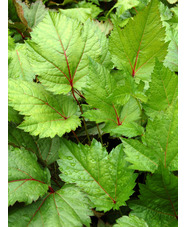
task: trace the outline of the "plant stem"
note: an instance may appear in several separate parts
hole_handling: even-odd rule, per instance
[[[72,90],[72,94],[78,105],[80,109],[82,115],[83,113],[83,111],[81,105],[75,96],[74,91],[74,89],[73,86],[71,92]],[[88,132],[84,117],[82,116],[83,121],[85,129],[85,130],[88,140],[90,146],[91,142]]]
[[[80,143],[80,141],[76,133],[72,130],[73,133],[78,143]]]
[[[121,209],[122,208],[119,208],[119,212],[122,217],[123,215]]]
[[[115,7],[115,4],[109,11],[106,16],[107,19],[109,15]]]
[[[102,146],[103,146],[103,142],[102,137],[99,126],[100,125],[96,124],[98,131],[99,137],[101,141]]]

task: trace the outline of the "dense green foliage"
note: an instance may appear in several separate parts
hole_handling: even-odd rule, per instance
[[[83,226],[114,227],[178,227],[178,36],[178,6],[176,0],[89,0],[85,1],[65,0],[52,1],[48,0],[9,0],[8,43],[9,89],[8,124],[9,134],[8,138],[9,146],[8,185],[9,227],[41,226],[52,227],[79,227]]]

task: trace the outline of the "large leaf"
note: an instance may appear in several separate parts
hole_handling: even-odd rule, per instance
[[[59,152],[60,159],[58,160],[59,168],[62,173],[60,176],[63,181],[70,183],[74,183],[87,193],[90,199],[97,210],[102,210],[107,211],[111,209],[111,208],[118,209],[120,205],[125,205],[125,201],[128,200],[130,195],[132,195],[135,184],[136,174],[133,173],[133,171],[128,169],[128,164],[125,159],[125,156],[123,151],[122,144],[113,149],[109,155],[108,154],[105,148],[101,147],[103,146],[94,139],[90,147],[86,145],[78,144],[73,143],[64,139]]]
[[[93,59],[98,60],[102,63],[108,65],[109,61],[107,42],[105,35],[97,29],[96,25],[88,20],[83,26],[81,23],[65,16],[60,13],[48,12],[47,16],[44,19],[34,30],[32,34],[32,41],[28,41],[27,45],[30,58],[36,73],[41,81],[47,88],[49,90],[57,94],[68,93],[72,88],[81,89],[82,86],[85,86],[86,77],[89,72],[88,67],[89,62],[88,57],[90,55]]]
[[[146,184],[140,184],[140,197],[139,195],[140,200],[136,200],[129,202],[129,206],[132,210],[131,214],[133,214],[139,217],[144,219],[150,227],[164,226],[167,227],[171,226],[172,227],[178,227],[177,217],[178,218],[177,214],[178,210],[178,180],[176,176],[175,176],[166,169],[162,168],[163,169],[158,171],[152,176],[147,176]]]
[[[44,195],[47,191],[49,187],[50,183],[50,174],[48,170],[49,169],[42,169],[37,162],[37,159],[35,155],[30,152],[23,149],[14,148],[10,148],[9,153],[9,158],[8,156],[9,161],[8,165],[9,167],[8,172],[8,190],[9,188],[8,195],[9,199],[8,203],[9,205],[13,205],[16,201],[21,202],[25,202],[26,204],[30,204],[33,200],[37,200],[39,197]]]
[[[146,128],[146,132],[143,140],[143,144],[136,140],[126,139],[122,139],[125,147],[125,153],[128,155],[127,159],[132,165],[128,168],[135,169],[145,171],[149,171],[154,172],[157,168],[160,161],[164,166],[168,168],[172,171],[178,170],[178,127],[178,119],[177,113],[178,115],[177,105],[174,107],[168,109],[166,113],[160,115],[153,120],[149,120]]]
[[[65,226],[73,226],[82,227],[83,225],[90,226],[90,215],[92,215],[88,201],[84,194],[77,188],[73,186],[67,185],[58,191],[51,193],[46,194],[43,198],[32,204],[21,208],[16,208],[11,210],[9,216],[9,226],[11,227],[30,226],[34,227],[39,226],[51,227],[52,226],[58,227]]]
[[[45,165],[49,165],[56,161],[58,157],[58,152],[60,145],[60,138],[57,136],[51,139],[52,138],[46,138],[40,139],[33,137],[28,133],[23,131],[23,130],[16,128],[15,127],[15,126],[9,124],[8,132],[9,130],[8,139],[8,143],[13,146],[15,147],[22,148],[22,147],[29,151],[30,151],[36,154],[39,159],[42,160]]]
[[[108,69],[97,63],[91,60],[90,62],[89,79],[87,83],[87,86],[85,90],[85,96],[88,104],[97,109],[89,110],[83,115],[91,121],[95,121],[98,123],[105,122],[106,126],[103,129],[103,131],[114,134],[124,135],[130,137],[142,134],[143,130],[140,125],[137,124],[137,122],[140,118],[140,113],[141,115],[140,109],[136,100],[126,93],[125,101],[125,105],[119,105],[117,99],[113,98],[109,98],[116,89],[116,82],[113,76],[110,74]],[[120,90],[121,94],[125,95],[125,91]]]
[[[123,216],[115,221],[118,223],[113,226],[114,227],[148,227],[148,225],[143,219],[136,217],[138,216],[132,215],[128,215],[130,216]]]
[[[17,44],[15,48],[11,51],[9,53],[9,57],[10,59],[8,67],[8,74],[9,78],[19,78],[23,80],[29,81],[33,81],[34,77],[35,79],[35,74],[30,64],[29,60],[27,56],[25,44]]]
[[[149,81],[150,79],[150,75],[153,69],[155,57],[156,57],[161,61],[163,61],[167,53],[168,43],[165,43],[165,30],[162,26],[158,6],[159,1],[155,0],[152,0],[147,7],[143,11],[138,13],[134,18],[130,20],[124,29],[120,29],[117,25],[111,34],[110,41],[110,50],[113,58],[112,59],[115,65],[119,69],[123,69],[127,68],[130,72],[133,77],[137,77],[141,79]]]
[[[147,115],[148,115],[153,118],[155,116],[162,111],[164,111],[169,107],[174,104],[174,103],[177,99],[178,95],[178,76],[167,68],[162,65],[164,64],[157,61],[156,60],[156,64],[153,73],[151,77],[150,87],[147,92],[148,100],[144,107],[146,111]]]
[[[9,82],[9,97],[10,103],[14,109],[18,110],[22,115],[26,115],[23,122],[18,127],[28,132],[33,135],[39,135],[40,138],[45,137],[53,137],[56,135],[62,136],[64,133],[69,132],[76,129],[81,123],[79,118],[76,114],[77,110],[77,105],[70,96],[56,95],[56,96],[45,90],[41,84],[37,84],[19,80],[15,80],[11,79]]]

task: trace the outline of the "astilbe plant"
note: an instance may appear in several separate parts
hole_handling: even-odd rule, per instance
[[[9,0],[9,102],[9,139],[8,185],[9,189],[9,227],[43,226],[54,227],[60,226],[71,227],[83,226],[146,227],[173,227],[178,225],[177,194],[178,148],[177,142],[178,132],[178,118],[177,37],[177,4],[168,3],[164,4],[158,0],[144,1],[138,0],[132,1],[104,2],[96,0],[76,2],[72,1],[67,2],[33,1]]]

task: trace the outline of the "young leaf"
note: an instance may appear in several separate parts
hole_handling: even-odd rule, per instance
[[[157,168],[159,164],[159,160],[167,168],[172,171],[178,170],[178,134],[177,123],[178,119],[177,115],[178,111],[177,109],[177,105],[176,105],[169,109],[168,109],[166,113],[160,115],[153,120],[149,120],[146,128],[146,132],[143,140],[143,144],[136,140],[126,139],[122,139],[122,140],[126,149],[124,150],[128,157],[126,158],[128,162],[134,164],[128,168],[135,169],[145,171],[149,171],[154,172]]]
[[[36,74],[34,72],[27,56],[25,44],[17,44],[15,48],[11,51],[10,50],[9,55],[10,59],[8,67],[8,72],[9,78],[17,78],[28,81],[33,81],[33,78],[34,80]]]
[[[139,3],[139,1],[137,0],[128,0],[122,1],[124,0],[118,0],[117,2],[111,9],[107,15],[115,8],[117,8],[116,13],[119,17],[120,16],[128,10],[138,5]]]
[[[91,201],[98,211],[102,210],[107,211],[111,209],[111,208],[118,209],[120,205],[125,205],[125,201],[128,200],[130,195],[132,195],[135,184],[136,174],[133,173],[133,171],[128,169],[128,164],[125,159],[125,156],[123,151],[122,144],[113,149],[109,155],[108,154],[105,148],[102,147],[100,143],[95,140],[94,139],[90,147],[86,145],[72,143],[71,141],[64,140],[59,151],[59,155],[60,159],[58,160],[59,168],[62,173],[60,176],[63,181],[70,183],[74,183],[87,193]]]
[[[90,55],[94,59],[99,61],[104,64],[108,65],[108,48],[105,48],[108,44],[107,40],[104,34],[96,28],[93,22],[87,21],[83,26],[76,20],[74,20],[65,16],[60,13],[49,12],[44,19],[34,30],[32,34],[32,40],[27,42],[27,46],[30,58],[36,73],[41,81],[48,89],[56,94],[66,93],[75,88],[79,90],[83,86],[85,86],[86,77],[89,71],[88,66],[89,61],[87,56]],[[48,31],[47,35],[44,31]]]
[[[32,204],[18,209],[14,209],[10,211],[9,218],[9,227],[22,226],[33,226],[31,227],[40,226],[60,226],[73,226],[82,227],[83,225],[90,226],[90,215],[92,215],[88,201],[84,193],[80,192],[78,188],[66,184],[63,188],[53,193],[46,194],[43,198]]]
[[[14,147],[23,148],[36,154],[39,159],[43,161],[46,165],[49,165],[56,161],[58,157],[58,152],[60,145],[60,138],[57,136],[51,139],[52,138],[46,138],[40,139],[33,137],[28,133],[23,131],[23,130],[16,128],[13,125],[9,124],[8,131],[9,131],[8,138],[8,143]]]
[[[24,2],[20,3],[19,4],[23,7],[24,17],[25,18],[27,22],[29,27],[32,28],[33,28],[39,24],[43,19],[45,16],[47,12],[47,8],[46,10],[45,6],[41,0],[37,0],[37,1],[31,4],[29,8]]]
[[[20,202],[24,202],[27,204],[33,203],[31,202],[35,200],[44,195],[47,191],[49,187],[50,183],[50,174],[48,170],[49,169],[42,169],[37,162],[37,160],[36,156],[32,153],[23,149],[13,148],[12,147],[9,151],[9,155],[8,160],[9,158],[8,168],[9,166],[8,173],[9,171],[8,178],[8,187],[9,193],[8,195],[9,199],[8,203],[9,205],[13,205],[16,201]]]
[[[62,136],[64,133],[69,132],[76,129],[81,123],[79,118],[76,114],[77,110],[77,105],[70,96],[56,95],[56,96],[45,90],[41,84],[37,84],[19,80],[15,80],[11,79],[13,80],[9,80],[9,98],[11,106],[16,110],[18,110],[22,115],[26,115],[23,122],[18,126],[26,132],[30,132],[31,135],[39,135],[40,138],[45,137],[50,137],[52,138],[56,135]]]
[[[111,34],[110,39],[110,51],[112,55],[112,59],[115,65],[119,69],[128,69],[133,77],[137,77],[145,81],[149,81],[151,72],[153,71],[155,56],[161,61],[163,61],[167,53],[168,43],[165,43],[165,30],[162,26],[158,6],[159,1],[155,0],[152,0],[146,8],[135,16],[134,19],[130,19],[130,20],[124,29],[120,29],[117,25]]]
[[[87,8],[91,9],[91,18],[96,18],[103,10],[94,4],[93,4],[90,2],[82,1],[80,1],[74,5],[74,7],[83,8]]]
[[[161,167],[153,176],[148,175],[147,177],[146,184],[140,184],[140,193],[139,200],[136,200],[129,202],[129,206],[132,210],[131,214],[132,214],[144,219],[150,227],[163,226],[170,226],[175,227],[178,225],[177,218],[178,218],[177,214],[178,210],[177,205],[178,201],[178,182],[177,177],[164,168],[160,171]]]
[[[162,65],[164,64],[157,61],[156,62],[155,67],[153,73],[151,77],[150,87],[147,92],[148,100],[146,104],[144,104],[144,109],[146,110],[146,114],[153,118],[159,113],[159,112],[164,111],[170,106],[177,100],[178,92],[178,76],[167,68]]]
[[[113,226],[114,227],[148,227],[148,225],[143,219],[136,217],[138,216],[132,215],[128,215],[130,216],[123,216],[115,221],[118,223]]]
[[[96,121],[98,123],[105,122],[106,124],[103,130],[108,133],[115,134],[124,135],[130,137],[139,135],[143,133],[143,128],[135,122],[140,119],[140,114],[141,114],[139,106],[136,100],[130,96],[126,91],[120,90],[123,95],[123,101],[125,105],[118,105],[118,101],[113,97],[112,99],[112,94],[116,89],[116,82],[113,76],[110,74],[108,69],[97,63],[90,59],[89,81],[88,79],[86,90],[85,88],[85,96],[88,104],[97,109],[89,110],[83,114],[85,117],[92,121]]]

